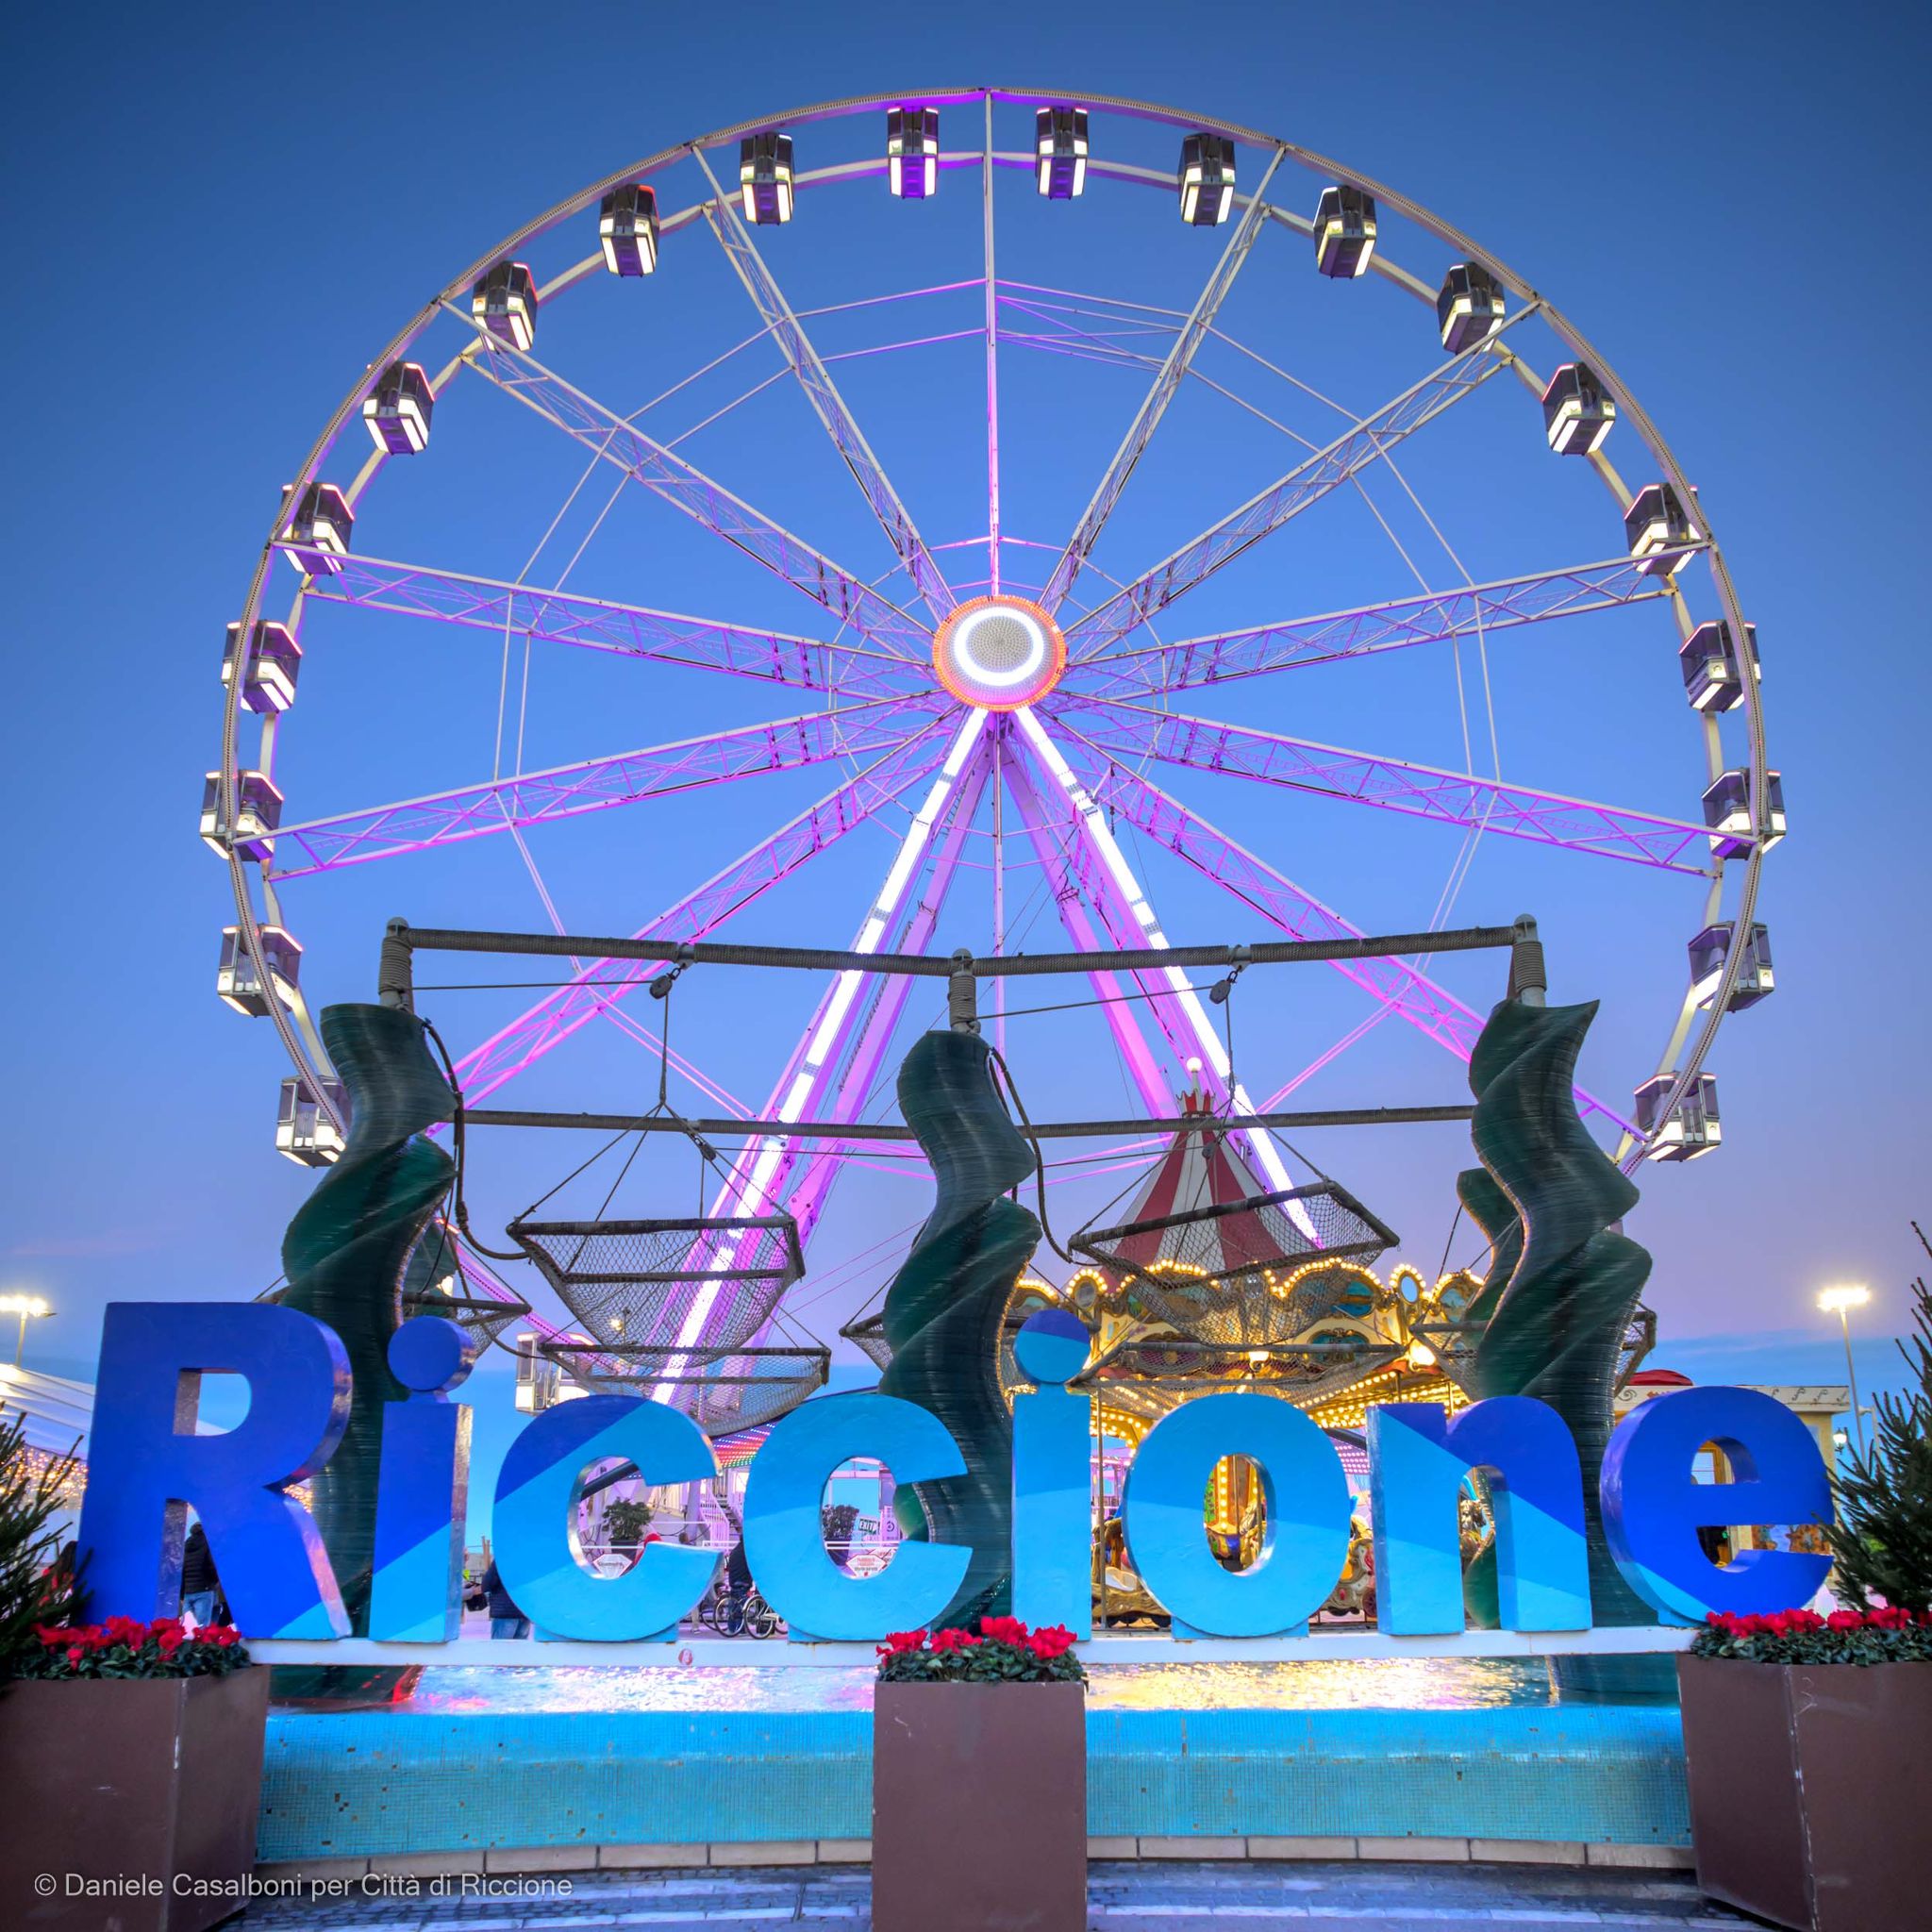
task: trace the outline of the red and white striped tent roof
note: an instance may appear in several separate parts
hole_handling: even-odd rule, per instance
[[[1191,1092],[1180,1096],[1183,1114],[1199,1117],[1200,1124],[1178,1130],[1159,1163],[1119,1220],[1122,1226],[1254,1199],[1269,1192],[1235,1145],[1203,1093]],[[1237,1212],[1181,1226],[1149,1229],[1122,1238],[1112,1248],[1121,1262],[1141,1270],[1159,1260],[1182,1258],[1218,1277],[1281,1264],[1281,1244],[1257,1213]]]

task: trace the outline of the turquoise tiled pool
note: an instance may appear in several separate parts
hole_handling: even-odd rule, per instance
[[[365,1711],[277,1710],[270,1720],[258,1856],[271,1860],[500,1848],[862,1839],[870,1836],[872,1673],[866,1669],[725,1667],[427,1669],[408,1700]],[[1574,1699],[1545,1660],[1396,1659],[1341,1662],[1122,1664],[1094,1669],[1088,1714],[1089,1831],[1103,1837],[1322,1836],[1492,1838],[1681,1845],[1689,1840],[1678,1713],[1670,1700]]]

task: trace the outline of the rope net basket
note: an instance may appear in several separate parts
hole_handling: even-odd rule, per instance
[[[691,1416],[707,1436],[715,1438],[774,1422],[826,1384],[830,1350],[811,1342],[752,1346],[598,1345],[551,1341],[541,1344],[541,1353],[558,1362],[579,1385],[593,1393],[661,1398]]]
[[[653,1347],[673,1352],[696,1320],[706,1347],[714,1352],[738,1349],[770,1320],[783,1292],[805,1273],[796,1223],[788,1215],[575,1222],[513,1221],[507,1230],[598,1347],[607,1352]]]
[[[1331,1264],[1354,1262],[1365,1267],[1395,1243],[1398,1237],[1338,1183],[1324,1180],[1295,1189],[1257,1194],[1076,1234],[1070,1245],[1118,1283],[1124,1282],[1149,1315],[1197,1341],[1257,1347],[1299,1332],[1324,1312],[1319,1301],[1325,1291],[1340,1299],[1356,1271],[1334,1270]]]

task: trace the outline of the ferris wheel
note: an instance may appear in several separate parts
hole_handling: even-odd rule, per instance
[[[1722,1139],[1710,1051],[1722,1020],[1773,988],[1758,872],[1785,826],[1779,774],[1767,764],[1757,644],[1698,496],[1649,417],[1596,350],[1527,279],[1407,195],[1283,141],[1208,115],[1101,97],[979,88],[838,100],[724,127],[603,177],[520,228],[440,289],[352,384],[287,488],[225,644],[220,767],[207,775],[200,828],[234,883],[217,988],[233,1008],[270,1020],[289,1058],[275,1143],[310,1165],[340,1150],[342,1098],[314,1021],[303,934],[329,924],[328,892],[367,867],[409,868],[414,889],[481,842],[512,841],[549,903],[528,840],[647,821],[670,797],[818,766],[836,783],[666,904],[638,905],[631,930],[660,956],[587,962],[506,1024],[451,1045],[466,1103],[498,1092],[758,900],[867,825],[893,846],[871,896],[846,908],[853,952],[927,950],[958,879],[991,880],[993,951],[1015,941],[1006,883],[1035,866],[1071,946],[1095,953],[1094,988],[1132,1088],[1152,1117],[1172,1113],[1178,1065],[1232,1118],[1256,1110],[1208,1008],[1181,973],[1112,975],[1105,953],[1167,944],[1146,858],[1159,852],[1224,893],[1256,938],[1336,939],[1360,930],[1301,874],[1306,837],[1236,840],[1206,812],[1235,780],[1266,788],[1284,829],[1300,808],[1373,815],[1388,838],[1426,841],[1441,880],[1400,931],[1444,922],[1476,852],[1652,873],[1687,966],[1656,989],[1658,1050],[1621,1096],[1577,1099],[1620,1162],[1696,1158]],[[425,791],[416,755],[438,727],[423,705],[394,737],[389,802],[345,807],[329,757],[299,758],[308,693],[351,640],[341,656],[375,679],[436,626],[474,643],[497,703],[491,774]],[[1644,626],[1641,705],[1657,713],[1656,806],[1581,798],[1532,740],[1498,750],[1517,632],[1537,641],[1530,669],[1618,610]],[[526,761],[517,689],[575,654],[780,703],[611,754],[593,708],[567,761]],[[1455,653],[1462,754],[1436,763],[1301,735],[1298,693],[1316,668],[1427,660]],[[856,1121],[903,1018],[906,983],[849,969],[830,975],[758,1118],[770,1123]],[[544,543],[608,490],[656,521],[654,543],[704,553],[749,589],[743,607],[691,615],[652,592],[591,595],[567,578],[605,526],[600,515],[563,566]],[[760,1131],[740,1152],[712,1213],[788,1212],[808,1238],[839,1170],[837,1146]],[[1369,1024],[1392,1018],[1466,1061],[1483,1018],[1419,966],[1394,958],[1342,961]],[[1371,512],[1393,578],[1351,602],[1326,598],[1305,564],[1290,583],[1268,560],[1345,505]],[[894,480],[897,419],[944,388],[975,430],[949,469],[945,525]],[[530,552],[531,492],[489,453],[494,437],[565,457],[576,486]],[[1083,421],[1109,425],[1087,453],[1037,437],[1061,385],[1105,383]],[[1459,531],[1557,541],[1545,508],[1561,496],[1570,547],[1472,569]],[[408,546],[456,502],[495,566],[466,569]],[[1198,397],[1257,440],[1224,468],[1179,423]],[[1046,469],[1077,515],[1028,528],[1019,508]],[[1294,366],[1306,304],[1343,343],[1312,371]],[[1150,493],[1181,537],[1130,555]],[[1259,1130],[1246,1139],[1268,1186],[1290,1185],[1279,1149]],[[1411,477],[1431,465],[1457,495],[1432,514]],[[893,420],[869,419],[863,392],[891,366]],[[1391,363],[1364,408],[1362,366]],[[1325,369],[1346,370],[1350,401],[1326,393]],[[757,413],[785,400],[784,442]]]

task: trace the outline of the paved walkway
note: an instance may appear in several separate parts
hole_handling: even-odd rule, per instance
[[[1702,1897],[1687,1875],[1596,1869],[1297,1862],[1293,1864],[1094,1863],[1090,1870],[1089,1922],[1091,1932],[1196,1932],[1204,1920],[1235,1920],[1245,1932],[1325,1925],[1369,1932],[1439,1932],[1446,1925],[1507,1925],[1516,1932],[1553,1932],[1592,1924],[1631,1928],[1745,1927],[1756,1924]],[[245,1932],[575,1932],[578,1927],[653,1926],[671,1932],[735,1932],[802,1924],[863,1932],[870,1926],[870,1872],[860,1867],[446,1879],[440,1896],[429,1880],[374,1874],[366,1882],[376,1893],[258,1901],[240,1924]]]

